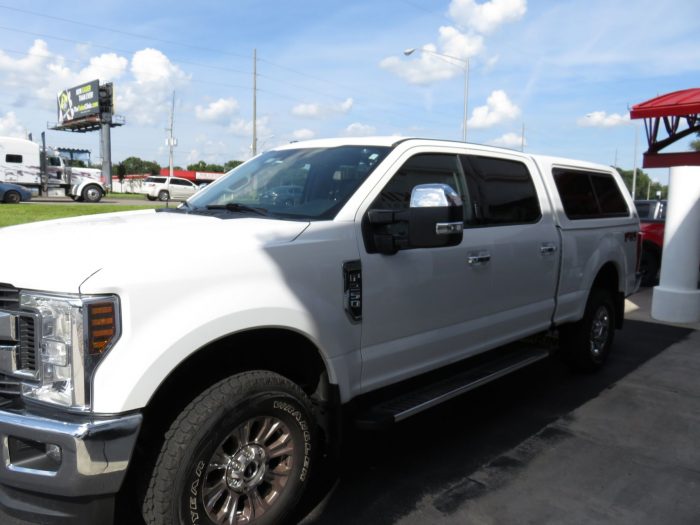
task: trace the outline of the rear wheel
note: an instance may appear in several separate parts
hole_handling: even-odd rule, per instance
[[[20,203],[21,199],[21,197],[19,193],[11,190],[6,192],[3,199],[5,203],[14,204]]]
[[[165,190],[161,190],[158,194],[158,200],[161,201],[165,201],[169,200],[169,192]]]
[[[287,379],[271,372],[256,371],[235,375],[212,386],[191,403],[173,424],[168,432],[152,475],[142,508],[144,517],[149,525],[197,524],[206,525],[240,524],[259,525],[278,525],[290,520],[296,506],[308,483],[312,452],[316,449],[314,424],[309,400],[299,387]]]
[[[150,201],[155,201],[156,199],[157,198],[150,195],[146,195],[147,199]]]
[[[565,359],[575,370],[589,372],[598,370],[604,363],[608,357],[613,340],[616,323],[616,316],[613,297],[609,290],[595,288],[590,292],[583,319],[575,323],[560,327],[560,348]]]

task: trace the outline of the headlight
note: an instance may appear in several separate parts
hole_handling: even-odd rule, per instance
[[[38,382],[22,382],[22,395],[26,398],[80,410],[90,410],[90,385],[93,373],[100,360],[119,337],[120,331],[118,298],[114,296],[55,295],[32,292],[20,292],[20,311],[33,313],[36,319],[35,333],[38,343],[36,370]]]

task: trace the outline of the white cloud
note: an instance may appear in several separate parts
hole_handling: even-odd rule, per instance
[[[522,135],[510,132],[503,135],[491,141],[493,145],[511,148],[519,148],[523,145],[527,145],[526,140],[523,144],[523,139]]]
[[[629,124],[630,122],[629,114],[622,115],[615,113],[609,115],[604,111],[595,111],[577,120],[577,125],[584,127],[612,127]]]
[[[79,72],[76,84],[93,80],[98,79],[103,83],[116,80],[124,75],[129,61],[124,57],[119,56],[114,53],[106,53],[90,59],[89,65]]]
[[[361,123],[356,122],[349,125],[344,131],[344,135],[353,137],[357,137],[370,136],[376,134],[376,128],[370,125],[366,125]]]
[[[135,52],[131,61],[131,71],[137,83],[142,84],[165,83],[176,83],[189,80],[189,76],[182,71],[178,66],[173,64],[161,51],[151,48],[148,48]]]
[[[252,142],[253,127],[253,123],[251,119],[250,121],[240,118],[238,118],[231,122],[227,129],[234,135],[242,137],[250,137]],[[271,137],[273,134],[269,126],[269,117],[264,116],[257,119],[256,133],[259,143],[267,137]]]
[[[26,138],[26,128],[18,121],[14,112],[7,112],[4,116],[0,116],[0,136],[7,136],[21,138]]]
[[[337,114],[346,114],[352,109],[354,102],[352,98],[348,98],[342,102],[336,104],[324,105],[316,103],[305,103],[296,105],[292,109],[292,114],[299,117],[308,118],[323,118]]]
[[[298,129],[293,132],[292,135],[293,140],[309,140],[315,136],[315,132],[311,130],[306,128],[301,128],[303,129]]]
[[[201,155],[198,149],[191,149],[188,153],[186,159],[187,164],[193,164],[201,160]]]
[[[451,17],[459,26],[484,34],[491,33],[504,23],[516,21],[523,17],[527,9],[527,0],[492,0],[479,4],[474,0],[451,0],[448,12]]]
[[[496,90],[488,97],[486,105],[477,107],[472,111],[472,116],[468,121],[468,125],[474,129],[491,127],[504,121],[513,119],[520,115],[520,110],[516,105],[511,102],[506,93],[502,90]]]
[[[233,98],[221,98],[204,107],[199,105],[195,106],[195,114],[197,119],[204,122],[211,122],[221,124],[227,124],[230,120],[231,116],[239,109],[239,102]]]
[[[191,77],[170,61],[168,57],[158,50],[149,48],[135,52],[132,58],[130,70],[135,80],[117,87],[117,111],[125,113],[128,119],[139,124],[150,125],[165,121],[171,105],[171,98],[174,90],[187,84]]]
[[[394,56],[383,59],[379,66],[401,77],[413,85],[425,85],[452,78],[457,75],[462,75],[468,59],[479,54],[483,49],[483,38],[478,35],[467,35],[450,26],[444,26],[439,28],[440,34],[439,39],[440,47],[433,44],[427,44],[416,50],[411,56],[416,55],[415,59]],[[450,55],[458,58],[458,60],[452,60],[438,54]]]

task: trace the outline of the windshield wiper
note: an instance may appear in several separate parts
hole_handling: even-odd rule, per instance
[[[264,216],[268,215],[267,210],[263,208],[259,208],[251,207],[243,204],[232,202],[234,203],[221,204],[217,204],[207,205],[205,209],[214,210],[219,210],[217,209],[225,210],[233,212],[246,212],[253,213]]]

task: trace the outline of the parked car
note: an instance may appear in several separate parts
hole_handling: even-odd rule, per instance
[[[22,186],[16,184],[0,182],[0,202],[7,203],[18,203],[22,201],[30,201],[32,195],[30,190]]]
[[[301,186],[287,185],[272,188],[269,190],[262,193],[260,197],[260,204],[263,204],[271,206],[292,206],[298,204],[301,200],[303,193],[303,189]]]
[[[171,199],[176,200],[186,200],[200,189],[196,184],[186,179],[176,177],[156,176],[152,176],[145,179],[142,191],[149,200],[155,200],[166,201]]]
[[[664,236],[667,204],[667,200],[636,200],[634,203],[640,218],[640,224],[642,235],[642,252],[640,266],[643,286],[654,286],[657,282],[661,264]]]

